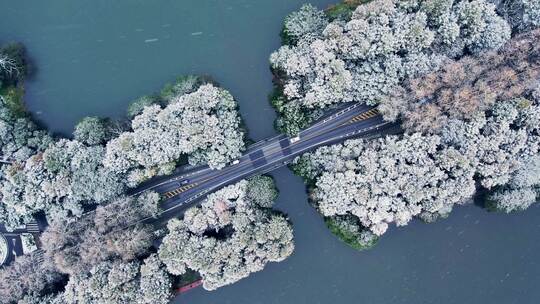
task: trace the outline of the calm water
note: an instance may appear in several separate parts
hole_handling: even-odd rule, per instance
[[[27,83],[27,106],[41,122],[55,132],[70,134],[75,123],[83,116],[94,115],[121,117],[130,100],[157,90],[166,82],[181,74],[194,73],[211,75],[237,98],[252,138],[259,139],[275,134],[272,125],[275,116],[266,99],[271,89],[271,75],[268,69],[268,55],[280,45],[278,35],[284,15],[301,5],[303,0],[206,0],[160,1],[138,0],[113,1],[105,0],[82,1],[68,0],[0,0],[3,15],[0,19],[0,41],[15,40],[24,42],[39,69],[33,80]],[[373,251],[358,253],[339,242],[327,231],[318,215],[308,205],[301,181],[284,168],[274,173],[281,193],[277,207],[288,213],[294,224],[297,248],[293,256],[283,263],[271,264],[263,271],[233,285],[211,293],[198,289],[177,298],[176,303],[265,303],[372,303],[376,304],[413,303],[458,303],[523,304],[538,303],[540,296],[540,207],[536,206],[524,213],[509,215],[490,214],[475,206],[457,208],[449,219],[428,225],[416,222],[404,228],[391,229]],[[323,7],[336,0],[318,0],[311,3]]]

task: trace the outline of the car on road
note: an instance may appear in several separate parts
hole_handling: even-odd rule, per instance
[[[234,160],[232,163],[232,165],[235,165],[240,163],[241,162],[237,159],[238,160]]]
[[[296,136],[296,137],[289,138],[291,139],[289,140],[291,144],[292,144],[299,141],[300,140],[300,136]]]
[[[191,181],[188,179],[186,179],[178,183],[180,187],[181,186],[182,186],[187,184]]]

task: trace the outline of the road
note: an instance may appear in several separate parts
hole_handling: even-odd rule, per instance
[[[29,223],[23,228],[16,229],[12,231],[8,231],[3,224],[0,224],[0,237],[4,237],[7,243],[7,247],[8,253],[7,258],[4,262],[4,264],[8,265],[14,260],[16,256],[20,256],[24,254],[21,235],[24,234],[31,234],[36,235],[40,233],[44,228],[39,223],[35,222]],[[1,262],[0,260],[0,265],[2,265]]]
[[[299,138],[290,138],[284,135],[279,135],[256,143],[248,147],[243,156],[228,166],[220,170],[213,170],[205,166],[195,167],[186,167],[167,177],[160,177],[145,183],[131,194],[137,194],[151,190],[160,193],[164,198],[161,205],[162,210],[157,217],[144,219],[140,222],[159,224],[164,224],[170,219],[179,216],[187,209],[195,205],[208,194],[240,180],[256,175],[267,173],[288,164],[297,156],[321,146],[337,143],[353,137],[358,138],[372,137],[384,130],[394,127],[396,125],[385,121],[375,108],[359,104],[352,104],[337,110],[321,118],[308,128],[300,132]]]

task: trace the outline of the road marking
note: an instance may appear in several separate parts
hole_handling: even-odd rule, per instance
[[[379,114],[379,111],[375,108],[360,114],[354,117],[344,124],[343,125],[354,123],[368,119],[373,117]]]
[[[188,190],[193,188],[199,184],[197,183],[193,183],[173,190],[165,193],[164,195],[166,199],[169,199],[182,193]]]
[[[33,222],[26,224],[26,230],[31,233],[39,233],[40,231],[39,226],[36,222]]]

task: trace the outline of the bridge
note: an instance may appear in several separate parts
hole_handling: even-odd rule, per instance
[[[337,109],[323,117],[306,129],[302,130],[296,137],[288,137],[284,134],[260,141],[248,147],[243,156],[221,170],[213,170],[207,166],[192,167],[188,166],[181,168],[171,175],[164,177],[159,177],[146,182],[130,194],[135,195],[151,190],[162,195],[161,210],[157,217],[143,219],[139,222],[158,224],[165,224],[169,219],[180,216],[187,209],[197,204],[208,194],[243,179],[256,175],[267,173],[289,164],[297,156],[321,146],[338,143],[351,138],[368,138],[375,137],[382,131],[396,127],[396,123],[385,122],[376,108],[356,103]]]

